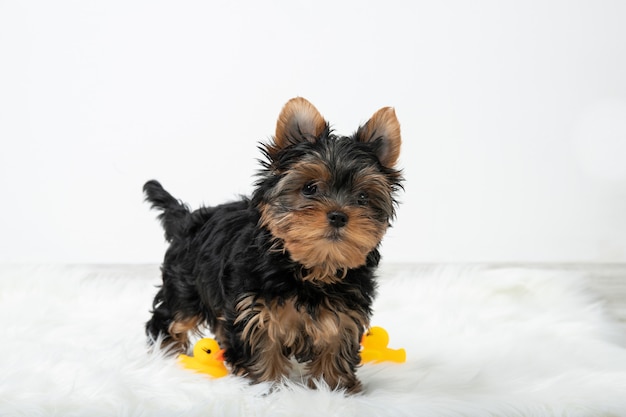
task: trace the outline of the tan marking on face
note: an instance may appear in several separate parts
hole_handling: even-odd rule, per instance
[[[323,281],[330,283],[338,281],[344,277],[347,270],[365,265],[367,256],[379,243],[387,228],[387,224],[378,222],[370,218],[367,209],[356,207],[338,208],[348,216],[347,225],[339,229],[333,227],[329,224],[327,214],[335,209],[318,203],[314,207],[285,213],[275,219],[271,205],[266,205],[261,208],[261,219],[262,225],[268,228],[274,237],[278,238],[289,254],[292,260],[302,265],[306,270],[302,277],[304,280]]]

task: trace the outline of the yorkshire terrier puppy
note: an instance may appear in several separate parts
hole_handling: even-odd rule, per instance
[[[153,180],[143,186],[149,202],[162,212],[159,216],[170,244],[162,265],[162,284],[153,302],[152,318],[146,323],[146,331],[152,342],[162,333],[163,344],[175,353],[189,349],[189,332],[206,323],[225,352],[224,357],[235,374],[248,376],[254,381],[277,381],[289,375],[293,359],[304,364],[312,388],[320,378],[331,387],[357,393],[362,388],[355,371],[360,361],[359,342],[369,322],[375,289],[375,271],[380,258],[377,248],[395,214],[396,194],[401,187],[401,172],[395,168],[401,145],[400,126],[393,109],[388,107],[379,110],[351,136],[336,136],[315,107],[304,98],[295,98],[286,103],[278,118],[275,136],[261,148],[265,158],[251,198],[212,207],[203,207],[192,212]]]

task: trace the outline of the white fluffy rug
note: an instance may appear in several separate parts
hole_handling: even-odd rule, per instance
[[[231,376],[215,380],[183,370],[171,359],[147,352],[143,329],[159,277],[158,266],[102,267],[45,267],[1,266],[0,271],[0,416],[331,416],[626,416],[626,350],[622,328],[611,320],[601,304],[585,286],[585,278],[566,273],[528,269],[433,267],[381,269],[380,291],[372,324],[386,327],[391,337],[390,347],[405,347],[408,359],[404,364],[365,365],[358,371],[366,391],[363,395],[349,397],[326,389],[310,390],[294,382],[270,391],[267,385],[250,385],[243,379]]]

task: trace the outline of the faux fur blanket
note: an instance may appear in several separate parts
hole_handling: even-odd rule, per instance
[[[312,391],[293,380],[272,389],[268,384],[250,385],[246,379],[233,376],[214,379],[182,369],[174,359],[147,350],[143,326],[149,315],[150,304],[160,279],[158,266],[97,267],[93,266],[0,266],[0,416],[359,416],[626,416],[626,347],[623,329],[608,316],[601,302],[586,288],[584,277],[556,271],[476,267],[404,267],[380,269],[380,287],[372,323],[388,329],[391,347],[407,349],[407,363],[367,364],[357,371],[366,391],[361,395],[349,396],[320,387]]]

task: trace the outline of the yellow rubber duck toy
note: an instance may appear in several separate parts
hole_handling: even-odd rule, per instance
[[[400,363],[406,362],[406,354],[405,349],[394,349],[388,348],[389,338],[387,331],[381,327],[371,327],[363,336],[361,342],[362,347],[361,354],[361,363],[373,362],[378,363],[385,361]]]
[[[224,350],[220,348],[218,344],[214,339],[208,338],[202,338],[194,345],[193,352],[193,356],[181,354],[178,359],[182,366],[188,369],[207,374],[215,378],[219,378],[228,375],[228,369],[225,367],[223,354]]]

